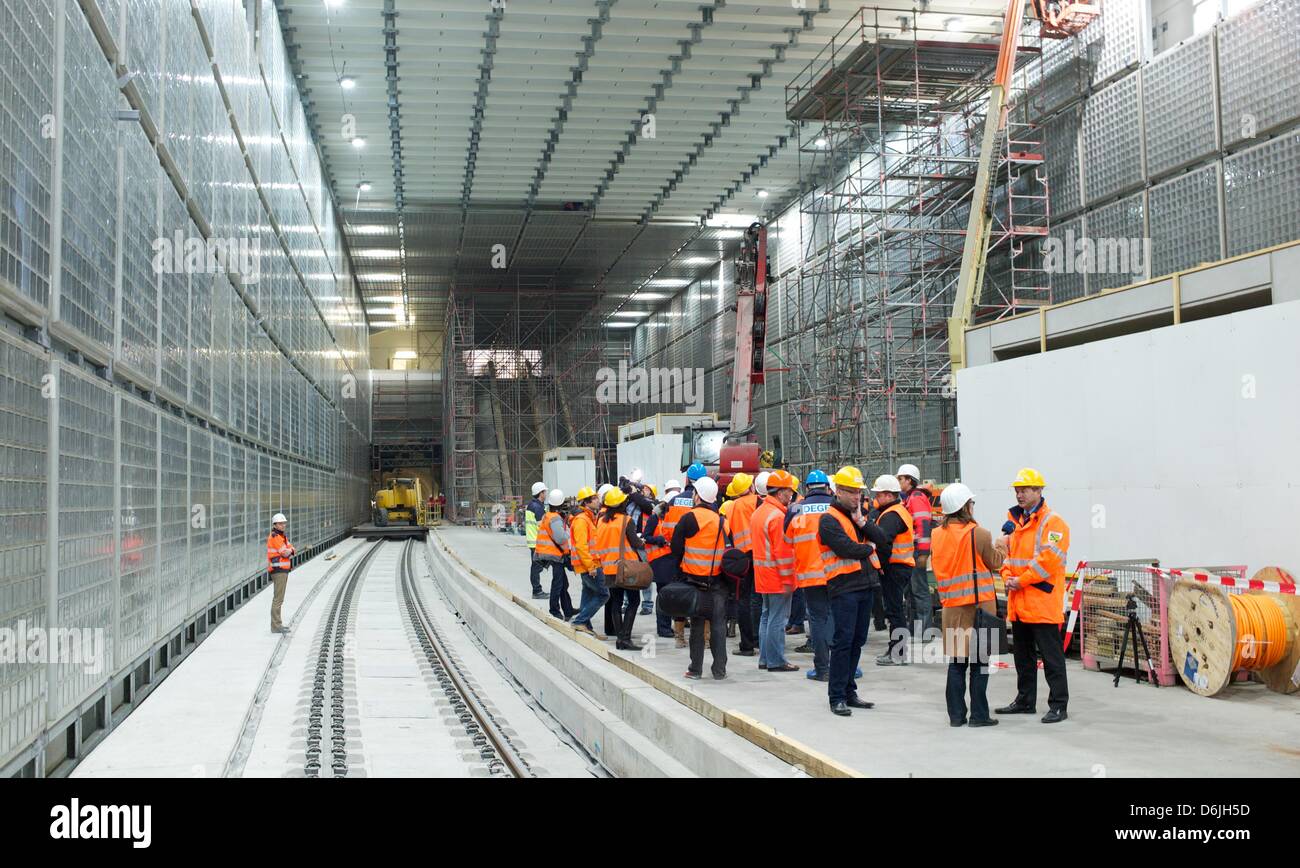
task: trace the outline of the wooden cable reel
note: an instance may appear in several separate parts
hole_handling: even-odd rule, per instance
[[[1242,635],[1228,590],[1219,585],[1191,580],[1180,580],[1175,583],[1169,602],[1170,644],[1173,665],[1189,690],[1204,696],[1216,695],[1231,681],[1235,670],[1234,660],[1244,647],[1252,650],[1244,656],[1249,660],[1254,648],[1253,637]],[[1286,653],[1271,666],[1254,670],[1272,691],[1289,694],[1300,690],[1300,603],[1294,595],[1279,595],[1261,591],[1252,591],[1247,595],[1262,598],[1261,606],[1275,605],[1280,613],[1283,636],[1270,635],[1263,641],[1285,643]]]

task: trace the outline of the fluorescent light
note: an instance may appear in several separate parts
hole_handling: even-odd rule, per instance
[[[356,80],[350,76],[342,76],[339,81],[340,86],[345,90],[352,90],[356,85]]]
[[[678,260],[679,264],[691,266],[698,266],[716,264],[719,260],[718,258],[705,256],[693,256]]]
[[[660,301],[668,299],[670,296],[662,293],[646,292],[639,292],[634,294],[635,299],[639,301]]]
[[[608,328],[619,328],[617,329],[634,328],[640,324],[636,322],[608,322],[604,324]]]
[[[352,146],[355,148],[360,149],[365,147],[366,143],[365,139],[361,137],[354,137],[351,141]]]
[[[369,192],[373,186],[367,181],[361,181],[357,186],[360,191],[365,192]]]
[[[757,192],[757,196],[760,198],[766,198],[769,196],[769,192],[765,189],[762,189]]]
[[[646,285],[661,288],[681,288],[689,285],[691,281],[686,279],[679,279],[666,278],[662,279],[656,279],[648,281]]]
[[[393,358],[401,360],[413,360],[418,358],[418,354],[414,350],[406,349],[396,351]]]
[[[398,304],[402,303],[402,298],[399,296],[373,296],[366,300],[370,302],[393,304]]]
[[[362,281],[379,282],[400,282],[402,278],[400,272],[372,272],[368,273],[358,273],[357,278]]]
[[[619,317],[642,318],[648,315],[648,312],[644,311],[620,310],[613,313],[612,316]]]
[[[738,214],[718,214],[706,221],[706,226],[710,228],[746,228],[756,221],[756,217],[752,215]]]
[[[354,251],[354,255],[359,258],[368,259],[396,259],[400,258],[400,250],[396,249],[382,248],[365,248]]]
[[[395,226],[370,224],[368,225],[360,225],[347,227],[351,232],[358,235],[396,235],[396,230]]]
[[[828,142],[826,138],[820,137],[814,141],[814,147],[821,149],[824,149],[828,147]]]

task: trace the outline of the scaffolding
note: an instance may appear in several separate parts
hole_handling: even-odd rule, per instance
[[[611,425],[606,406],[595,399],[599,368],[608,364],[605,345],[595,318],[586,317],[575,323],[555,301],[559,291],[553,285],[531,286],[519,279],[514,287],[503,290],[453,290],[448,303],[444,364],[444,458],[449,520],[464,523],[499,505],[512,516],[515,502],[542,478],[543,453],[557,446],[586,446],[608,452]]]
[[[786,353],[787,391],[799,439],[786,459],[800,468],[853,462],[877,469],[908,461],[930,468],[927,473],[953,479],[956,473],[955,411],[948,353],[947,319],[951,311],[977,169],[984,108],[997,59],[1000,16],[969,14],[958,20],[964,33],[934,16],[862,7],[787,87],[787,117],[798,122],[801,189],[800,265],[785,278],[785,311],[796,346]],[[1027,238],[1046,234],[1046,188],[1033,130],[1024,125],[1003,136],[994,184],[1012,193],[1002,195],[988,250],[1008,266],[990,265],[990,284],[1001,288],[981,294],[980,316],[1001,316],[1042,291]]]

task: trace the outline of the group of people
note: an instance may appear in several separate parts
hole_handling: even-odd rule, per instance
[[[550,614],[603,641],[612,636],[618,649],[639,649],[632,632],[637,614],[655,614],[657,634],[691,650],[686,679],[702,678],[705,644],[710,648],[712,678],[727,678],[729,620],[733,620],[740,639],[739,656],[758,656],[758,669],[776,674],[801,671],[787,657],[786,641],[796,600],[806,612],[809,642],[797,650],[813,654],[807,678],[825,683],[831,712],[842,717],[875,704],[859,695],[860,661],[878,598],[890,632],[886,650],[874,662],[881,667],[911,664],[912,638],[925,639],[933,616],[928,570],[935,572],[945,655],[948,659],[947,708],[952,726],[996,726],[985,695],[997,615],[994,575],[1004,577],[1017,677],[1017,696],[997,714],[1033,713],[1036,709],[1037,660],[1041,656],[1050,692],[1045,724],[1065,720],[1068,700],[1063,646],[1060,637],[1070,528],[1045,505],[1042,475],[1027,467],[1013,483],[1017,498],[997,539],[974,521],[972,491],[958,482],[940,494],[941,517],[932,530],[933,504],[914,465],[906,464],[868,486],[859,468],[845,465],[832,475],[813,469],[801,483],[785,469],[734,475],[724,494],[701,463],[687,469],[685,485],[669,479],[661,493],[635,470],[616,484],[581,488],[570,505],[563,492],[537,483],[525,512],[525,528],[532,554],[530,581],[534,598],[548,599]],[[650,593],[614,586],[621,561],[649,562],[657,590],[681,581],[697,588],[699,613],[685,622],[652,607]],[[569,595],[568,569],[579,576],[582,597],[575,608]],[[597,631],[592,620],[604,608],[604,631]],[[550,590],[542,590],[541,575],[551,569]]]

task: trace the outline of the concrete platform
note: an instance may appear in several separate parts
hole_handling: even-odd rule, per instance
[[[393,540],[412,539],[426,539],[428,532],[428,527],[424,526],[396,525],[379,526],[374,524],[363,524],[352,528],[352,536],[364,540],[388,539]]]
[[[599,650],[604,656],[622,657],[650,670],[687,703],[693,696],[752,718],[864,774],[876,776],[982,776],[1133,777],[1228,776],[1293,777],[1300,775],[1300,697],[1274,694],[1261,685],[1239,685],[1217,698],[1202,698],[1179,686],[1159,689],[1129,680],[1114,688],[1111,675],[1083,670],[1078,661],[1069,661],[1070,719],[1061,725],[1042,725],[1036,716],[1007,716],[997,728],[949,728],[944,701],[946,664],[935,662],[899,667],[875,667],[873,658],[884,650],[885,636],[873,632],[864,651],[864,678],[859,680],[860,693],[878,706],[843,719],[829,713],[825,685],[807,680],[803,673],[771,674],[758,670],[756,657],[730,657],[727,681],[686,682],[687,651],[655,636],[653,615],[637,617],[635,633],[648,644],[639,652],[617,652],[609,640]],[[530,600],[528,550],[523,540],[475,528],[441,527],[433,534],[468,566],[515,595],[517,602],[544,614],[547,602]],[[992,705],[1007,703],[1015,694],[1014,670],[995,667],[988,693]],[[812,656],[791,653],[804,637],[788,637],[791,661],[806,668]],[[1040,711],[1046,711],[1046,684],[1040,681]],[[578,581],[571,577],[571,595],[576,605]],[[601,657],[587,650],[593,667]]]

